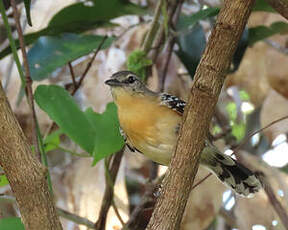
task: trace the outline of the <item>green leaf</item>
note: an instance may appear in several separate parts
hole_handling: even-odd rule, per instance
[[[31,76],[33,80],[42,80],[46,78],[54,71],[58,68],[63,66],[69,62],[74,60],[80,57],[88,54],[99,46],[103,40],[103,36],[88,35],[66,34],[62,34],[54,37],[50,36],[44,36],[38,39],[38,40],[29,51],[27,55],[28,55],[29,65],[31,72]],[[106,39],[101,49],[104,49],[110,46],[114,38],[110,37],[111,38]]]
[[[230,73],[237,71],[240,65],[247,48],[249,44],[249,32],[247,28],[245,28],[243,32],[240,40],[237,46],[237,48],[233,56],[232,63],[232,68],[230,68]]]
[[[243,139],[245,135],[246,127],[245,123],[243,122],[239,123],[238,125],[238,123],[234,123],[232,126],[232,135],[236,137],[237,141],[239,141]]]
[[[218,8],[208,8],[206,9],[200,10],[196,13],[189,16],[183,15],[181,15],[176,26],[178,31],[181,30],[185,29],[189,27],[193,27],[199,20],[204,20],[210,17],[216,16],[219,13],[220,9]]]
[[[119,131],[119,124],[117,116],[117,110],[115,104],[111,103],[107,105],[105,112],[101,114],[95,113],[92,109],[88,109],[84,112],[82,112],[68,92],[62,87],[51,85],[49,86],[41,85],[37,87],[35,94],[35,99],[40,108],[46,112],[50,117],[60,127],[61,131],[54,133],[46,138],[45,142],[59,146],[60,141],[58,136],[63,132],[68,136],[76,143],[94,157],[93,166],[101,159],[121,149],[124,143],[123,139]]]
[[[132,14],[142,14],[146,12],[144,9],[139,6],[128,1],[118,0],[96,0],[92,1],[87,1],[73,4],[63,9],[53,16],[53,17],[49,23],[49,27],[54,26],[61,27],[65,26],[69,26],[70,29],[73,26],[80,27],[86,24],[92,25],[98,22],[104,22],[123,15]]]
[[[256,0],[256,1],[252,10],[255,11],[260,11],[271,12],[276,13],[276,11],[268,4],[266,0]]]
[[[124,144],[124,140],[119,131],[119,124],[117,114],[117,109],[115,103],[109,103],[106,108],[105,112],[101,114],[96,113],[91,109],[86,109],[85,113],[90,122],[93,126],[96,131],[98,131],[98,135],[95,136],[95,146],[93,152],[93,166],[100,160],[118,151],[122,148]]]
[[[94,147],[94,142],[96,133],[89,121],[83,112],[79,108],[70,94],[63,88],[58,86],[52,85],[49,86],[41,85],[36,88],[35,94],[35,99],[40,108],[46,112],[53,121],[55,121],[62,131],[68,136],[82,148],[89,153],[92,154]]]
[[[276,22],[272,23],[269,27],[263,26],[258,26],[250,28],[249,29],[249,45],[251,46],[257,42],[274,35],[277,34],[287,34],[288,30],[288,23],[283,22],[279,21],[280,22]]]
[[[250,96],[249,96],[248,92],[242,89],[242,90],[239,91],[240,99],[243,101],[249,101],[250,100]]]
[[[58,129],[58,130],[48,135],[45,139],[43,145],[44,143],[45,152],[51,151],[57,149],[60,144],[60,135],[64,133],[63,132],[61,129]]]
[[[146,57],[146,53],[144,51],[140,50],[136,50],[132,52],[131,52],[127,60],[127,69],[135,73],[143,79],[145,79],[146,67],[152,65],[152,61]]]
[[[199,23],[196,23],[191,30],[187,31],[189,32],[182,33],[177,37],[176,41],[179,46],[179,50],[176,53],[179,58],[186,68],[192,78],[194,75],[202,54],[205,48],[206,44],[206,40],[204,31],[202,27]]]
[[[1,175],[0,178],[0,187],[4,186],[8,184],[9,184],[9,182],[6,176],[5,175]]]
[[[43,29],[33,33],[28,34],[24,36],[26,45],[29,45],[36,41],[40,36],[53,36],[58,35],[62,33],[68,32],[73,33],[80,33],[92,29],[106,26],[110,26],[115,25],[110,22],[111,19],[121,16],[129,14],[133,14],[140,15],[146,13],[145,9],[135,4],[130,3],[129,1],[119,0],[97,0],[93,1],[86,1],[70,5],[62,9],[57,13],[53,17],[50,21],[47,27]],[[0,59],[11,53],[11,49],[9,45],[0,52]],[[16,42],[17,48],[19,48],[19,42],[17,39]]]
[[[228,113],[228,115],[230,120],[235,121],[237,117],[237,108],[235,103],[234,102],[230,102],[226,105],[226,109]]]
[[[20,218],[16,217],[11,217],[7,218],[4,218],[0,219],[0,229],[3,230],[25,230],[23,223],[22,223]]]
[[[31,16],[30,12],[30,8],[31,0],[24,0],[24,4],[25,8],[27,21],[30,26],[32,26]]]

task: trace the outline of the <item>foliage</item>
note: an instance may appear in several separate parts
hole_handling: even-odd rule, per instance
[[[114,0],[96,0],[92,1],[85,1],[78,3],[73,4],[66,7],[62,9],[52,17],[47,27],[35,32],[25,35],[25,39],[26,45],[34,44],[38,38],[42,36],[57,36],[61,34],[66,32],[73,33],[79,33],[96,28],[108,26],[112,26],[110,20],[117,17],[124,15],[131,14],[142,14],[146,12],[143,8],[129,2],[130,1]],[[10,45],[8,46],[0,52],[0,59],[11,53]],[[17,39],[16,42],[17,48],[19,48],[19,42]]]
[[[84,35],[72,34],[65,33],[58,36],[46,36],[40,37],[29,51],[27,55],[28,55],[29,64],[31,72],[31,78],[38,81],[42,80],[50,76],[50,74],[58,68],[63,66],[69,62],[88,54],[94,49],[98,48],[104,38],[103,36],[88,35]],[[114,38],[110,37],[111,38],[106,39],[101,49],[105,49],[110,46]]]
[[[27,21],[30,26],[32,26],[31,14],[30,13],[31,0],[24,0],[24,4],[26,13]]]
[[[54,122],[55,121],[60,128],[62,132],[68,136],[83,149],[95,158],[94,159],[93,164],[95,164],[101,159],[121,149],[124,143],[119,131],[119,125],[116,112],[116,108],[114,104],[108,104],[105,112],[102,114],[95,113],[92,109],[88,109],[84,112],[80,110],[80,109],[72,97],[64,88],[53,85],[45,86],[44,84],[37,87],[35,94],[35,99],[40,108],[46,112]],[[49,150],[53,149],[53,147],[59,145],[59,133],[56,133],[44,141],[49,144],[45,146]]]
[[[5,175],[1,175],[0,178],[0,187],[4,186],[8,184],[9,184],[9,183]]]
[[[3,230],[25,230],[20,218],[16,217],[11,217],[7,218],[1,218],[0,221],[0,229]]]
[[[29,47],[28,58],[32,80],[41,81],[50,77],[56,71],[70,62],[89,54],[98,48],[104,37],[99,35],[94,35],[96,29],[101,29],[101,34],[106,33],[107,30],[119,26],[111,20],[124,15],[147,15],[148,11],[142,7],[125,0],[86,0],[69,5],[55,14],[45,28],[25,35],[26,43]],[[119,123],[117,117],[117,109],[114,103],[109,103],[103,113],[96,113],[90,108],[83,111],[70,94],[62,87],[54,85],[39,85],[35,92],[35,99],[40,108],[47,113],[52,120],[58,125],[59,129],[50,134],[43,140],[45,152],[61,149],[61,136],[66,135],[92,157],[94,166],[100,160],[116,152],[122,148],[124,143],[119,131]],[[175,28],[170,28],[167,8],[170,6],[163,5],[161,10],[163,18],[161,19],[165,26],[165,38],[175,35],[177,46],[174,51],[192,78],[206,46],[207,29],[203,27],[203,21],[212,29],[220,9],[215,7],[205,7],[190,15],[182,13]],[[252,47],[257,42],[277,34],[287,34],[288,24],[280,21],[267,26],[262,25],[245,29],[234,57],[230,72],[234,72],[239,68],[248,46]],[[239,120],[237,116],[237,106],[233,101],[226,105],[226,110],[232,129],[232,134],[240,141],[248,131],[249,125],[244,114],[244,119]],[[147,58],[146,53],[140,50],[134,50],[127,59],[127,68],[136,73],[144,79],[147,67],[153,64],[151,60]],[[25,229],[19,218],[5,218],[0,220],[0,229]],[[257,0],[254,7],[253,11],[263,11],[277,13],[263,0]],[[30,13],[30,0],[24,0],[28,24],[32,25]],[[118,38],[110,35],[101,48],[106,50]],[[239,90],[241,102],[252,100],[247,92]],[[10,46],[6,46],[0,53],[0,59],[11,53]],[[5,175],[0,175],[0,187],[9,184]],[[222,127],[216,125],[213,129],[213,134],[221,134]],[[19,49],[19,43],[16,38],[16,45]],[[110,30],[109,35],[115,31]],[[265,146],[265,151],[269,147]]]
[[[288,32],[288,23],[282,22],[273,22],[269,27],[265,26],[259,26],[253,27],[249,29],[249,45],[252,45],[259,41],[272,36],[276,34],[287,34]]]
[[[140,50],[134,50],[129,56],[127,62],[127,67],[130,71],[134,72],[143,79],[145,79],[146,71],[146,67],[150,66],[152,63],[152,61],[146,57],[146,53],[144,51]]]

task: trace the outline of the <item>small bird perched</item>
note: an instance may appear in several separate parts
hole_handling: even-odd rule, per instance
[[[120,126],[127,145],[131,151],[138,152],[143,154],[152,160],[163,165],[168,165],[176,145],[178,135],[182,117],[186,103],[178,98],[174,96],[164,93],[157,93],[148,89],[133,72],[127,71],[121,71],[112,75],[111,79],[108,80],[104,83],[110,86],[114,102],[117,106]],[[222,153],[206,139],[204,148],[201,154],[200,163],[210,169],[219,179],[238,193],[245,196],[258,191],[261,185],[254,173],[230,157]]]

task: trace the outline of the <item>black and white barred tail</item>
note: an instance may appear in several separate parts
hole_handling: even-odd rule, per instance
[[[261,188],[261,184],[256,175],[244,166],[236,161],[231,157],[220,152],[213,146],[209,143],[206,143],[206,147],[204,149],[202,153],[201,159],[201,163],[208,167],[221,181],[231,188],[237,193],[244,196],[247,196],[256,192]]]

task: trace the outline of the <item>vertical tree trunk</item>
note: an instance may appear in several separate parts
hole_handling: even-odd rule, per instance
[[[146,229],[151,230],[173,230],[179,229],[183,214],[194,179],[198,169],[198,163],[203,146],[216,103],[232,58],[253,6],[255,0],[225,0],[217,19],[217,22],[213,30],[206,48],[196,72],[190,96],[184,114],[183,123],[178,140],[175,153],[170,163],[168,171],[163,182],[163,188],[150,221]]]
[[[1,83],[0,85],[0,164],[6,174],[12,190],[16,198],[21,214],[22,220],[27,230],[61,230],[62,227],[58,218],[52,197],[49,191],[46,181],[46,170],[35,157],[32,156],[31,149],[21,128],[12,111],[5,95]]]

